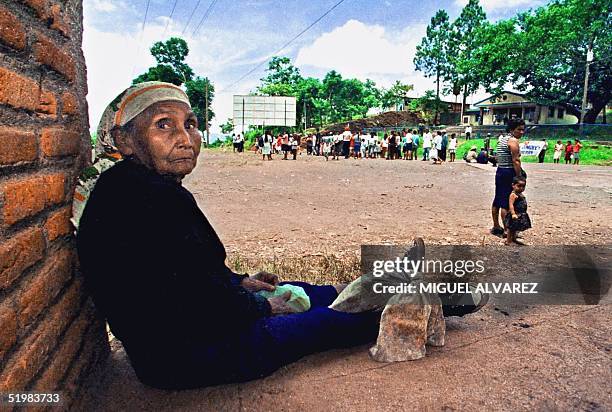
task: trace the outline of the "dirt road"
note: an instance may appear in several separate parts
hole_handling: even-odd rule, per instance
[[[524,306],[492,302],[481,311],[463,318],[447,318],[447,345],[429,350],[427,357],[419,361],[389,364],[374,363],[367,355],[367,346],[312,355],[259,381],[181,392],[166,392],[146,388],[138,382],[119,343],[115,342],[113,354],[92,391],[94,395],[87,408],[93,410],[432,410],[573,410],[602,411],[612,409],[609,383],[612,377],[612,325],[609,306]],[[315,253],[357,253],[361,244],[406,243],[415,236],[422,236],[428,244],[496,244],[502,241],[488,234],[495,168],[488,166],[474,167],[461,162],[436,166],[420,161],[349,160],[331,161],[303,156],[299,160],[262,162],[258,156],[203,152],[198,168],[184,181],[215,226],[230,253],[248,257],[280,255],[299,256]],[[534,228],[523,235],[530,244],[608,244],[612,230],[612,170],[599,167],[526,164],[529,179],[526,193]]]

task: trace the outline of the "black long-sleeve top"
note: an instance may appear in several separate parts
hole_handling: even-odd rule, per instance
[[[243,276],[234,274],[225,264],[226,252],[217,234],[197,205],[193,195],[178,183],[129,160],[123,160],[101,175],[89,199],[80,222],[77,241],[81,269],[96,305],[106,318],[114,335],[131,347],[146,345],[171,345],[175,347],[195,342],[215,342],[227,338],[256,319],[270,315],[270,306],[267,300],[239,286]]]

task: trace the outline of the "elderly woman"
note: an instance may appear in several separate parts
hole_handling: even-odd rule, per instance
[[[278,279],[266,272],[251,276],[233,273],[225,264],[226,252],[218,236],[189,191],[180,182],[196,165],[201,144],[197,119],[184,92],[173,84],[150,82],[131,87],[115,99],[105,111],[98,132],[99,145],[107,158],[118,158],[108,154],[118,150],[123,160],[106,164],[90,194],[79,222],[77,241],[82,270],[96,305],[108,322],[113,333],[123,344],[139,379],[150,386],[162,388],[188,388],[248,380],[264,376],[307,354],[332,348],[359,344],[375,339],[380,315],[375,313],[353,314],[338,312],[328,308],[338,294],[335,286],[315,286],[299,282],[311,299],[311,310],[296,314],[287,303],[288,295],[265,298],[254,292],[275,289]]]
[[[184,92],[173,84],[150,82],[131,87],[116,98],[105,110],[98,131],[98,158],[75,193],[75,223],[78,227],[77,243],[82,272],[97,307],[108,322],[112,332],[123,344],[139,379],[150,386],[171,389],[182,389],[249,380],[268,375],[280,367],[308,354],[332,348],[351,346],[375,340],[381,312],[344,313],[328,308],[338,296],[339,286],[316,286],[301,282],[290,282],[305,291],[310,300],[310,310],[296,314],[287,294],[265,298],[258,292],[275,290],[280,285],[276,276],[262,272],[252,276],[233,273],[225,264],[226,252],[217,234],[200,209],[191,193],[180,182],[196,165],[201,144],[197,119]],[[479,309],[487,300],[480,299],[459,304],[455,296],[442,297],[445,315],[462,315]]]

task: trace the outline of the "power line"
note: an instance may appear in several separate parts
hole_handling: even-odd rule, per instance
[[[283,50],[294,41],[315,25],[330,13],[341,4],[346,0],[340,0],[333,6],[317,19],[303,30],[282,46],[278,49],[272,53],[273,55]],[[221,90],[219,93],[223,91],[227,90],[231,88],[239,83],[254,72],[266,62],[266,59],[256,66],[227,87]]]
[[[147,0],[145,12],[143,21],[142,30],[141,36],[144,36],[144,32],[147,18],[150,5],[150,0]]]
[[[201,0],[198,0],[196,5],[191,13],[191,14],[182,32],[182,35],[184,35],[188,26],[192,19],[195,13],[201,2]]]
[[[196,27],[196,28],[193,33],[192,36],[195,36],[197,32],[200,28],[202,24],[206,19],[210,13],[210,12],[218,0],[213,0],[205,12],[202,18]]]
[[[175,11],[178,1],[179,0],[175,0],[175,1],[170,14],[162,37],[165,37],[167,31],[171,20]]]
[[[136,55],[138,57],[140,53],[140,51],[144,37],[144,34],[147,18],[150,5],[150,0],[147,0],[143,22],[140,36],[140,40],[138,41],[138,45]],[[136,62],[134,62],[132,71],[132,75],[133,77],[136,67]]]

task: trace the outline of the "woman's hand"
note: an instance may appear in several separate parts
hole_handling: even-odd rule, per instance
[[[516,214],[512,214],[512,219],[518,219],[518,215]]]
[[[267,272],[263,271],[244,279],[241,283],[241,286],[247,290],[251,292],[257,292],[263,290],[271,292],[275,290],[279,282],[278,276]]]
[[[281,315],[286,314],[297,313],[297,311],[288,305],[287,302],[291,297],[291,292],[287,291],[286,293],[281,296],[274,297],[267,299],[271,307],[271,311],[272,315]]]

